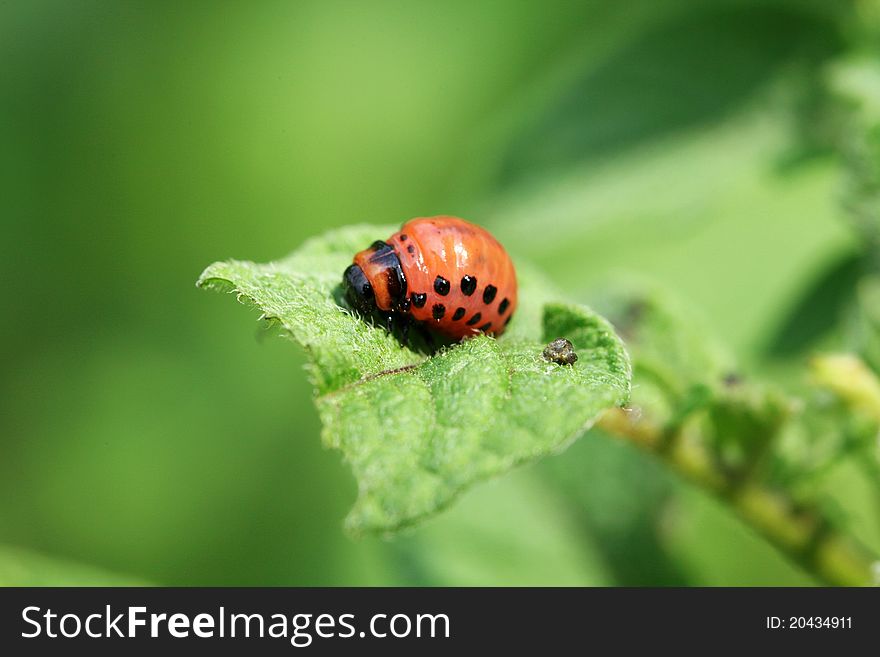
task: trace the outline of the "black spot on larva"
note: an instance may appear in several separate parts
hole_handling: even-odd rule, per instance
[[[505,320],[504,325],[506,327],[508,325],[512,318],[512,314],[511,316],[507,316],[509,317]]]
[[[502,315],[506,312],[509,306],[509,299],[505,298],[500,302],[498,309],[498,314]]]
[[[436,293],[442,296],[448,295],[450,291],[450,282],[446,279],[439,275],[435,278],[434,285],[434,289]]]
[[[497,288],[490,284],[484,289],[483,296],[483,303],[487,304],[491,303],[494,299],[497,293]]]
[[[408,238],[409,237],[405,234],[401,234],[400,236],[400,240],[402,241],[406,241]]]
[[[571,342],[564,338],[557,338],[548,344],[543,351],[542,355],[544,359],[562,365],[573,365],[578,359]]]
[[[411,296],[412,305],[417,308],[421,308],[425,306],[427,299],[427,293],[412,293]]]
[[[465,308],[459,306],[451,318],[455,321],[457,321],[463,318],[465,314]]]
[[[481,313],[478,312],[467,321],[467,325],[469,326],[473,326],[477,324],[481,319]]]
[[[407,246],[407,252],[411,254],[414,254],[415,252],[415,247],[411,244]]]
[[[479,330],[484,332],[488,331],[491,326],[492,326],[492,322],[490,321],[491,322],[487,322],[479,327]]]
[[[469,296],[473,294],[476,289],[477,283],[477,279],[474,277],[469,275],[465,275],[461,280],[460,286],[461,290],[464,295]]]
[[[444,304],[434,304],[432,308],[432,317],[438,321],[443,318],[446,310]]]

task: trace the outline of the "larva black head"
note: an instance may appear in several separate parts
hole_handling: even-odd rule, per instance
[[[367,249],[356,254],[353,265],[347,268],[342,278],[348,300],[351,306],[365,315],[376,308],[384,313],[393,312],[404,312],[408,311],[407,296],[407,283],[399,259],[392,246],[382,241],[376,241]]]
[[[364,315],[370,315],[376,308],[376,303],[374,290],[360,266],[356,264],[352,264],[345,271],[343,275],[343,287],[347,301],[352,308]]]

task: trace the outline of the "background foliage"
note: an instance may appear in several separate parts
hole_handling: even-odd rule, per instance
[[[0,272],[7,285],[0,322],[0,541],[0,583],[53,583],[130,580],[174,584],[806,584],[815,581],[713,498],[626,443],[592,431],[564,453],[473,489],[447,512],[393,540],[347,538],[340,525],[356,494],[355,482],[336,453],[322,450],[302,353],[254,328],[253,315],[191,286],[204,264],[226,256],[271,261],[330,228],[361,222],[394,223],[416,215],[454,213],[486,224],[514,254],[535,261],[568,296],[612,312],[620,281],[671,291],[701,339],[710,334],[744,379],[783,387],[796,399],[848,400],[844,390],[823,398],[806,380],[808,357],[826,349],[853,351],[877,369],[880,287],[877,282],[878,206],[878,10],[875,2],[770,0],[420,3],[380,0],[376,2],[148,3],[10,2],[0,7],[0,199],[4,234]],[[880,551],[880,499],[874,441],[854,450],[834,443],[820,462],[800,460],[798,485],[864,545]],[[838,435],[842,422],[825,413],[806,424],[818,436]]]

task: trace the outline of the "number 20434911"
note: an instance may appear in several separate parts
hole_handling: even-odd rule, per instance
[[[788,617],[768,616],[766,619],[766,629],[852,629],[852,617],[820,616],[794,616]]]

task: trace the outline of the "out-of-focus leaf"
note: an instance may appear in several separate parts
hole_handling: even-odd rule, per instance
[[[845,57],[829,67],[827,75],[828,84],[832,92],[843,102],[849,105],[852,110],[856,113],[863,124],[880,123],[880,63],[875,57],[867,55]]]
[[[634,367],[643,382],[655,384],[681,401],[695,389],[722,385],[725,378],[736,374],[732,357],[713,337],[702,321],[682,303],[660,290],[629,285],[609,293],[604,302],[604,310],[630,349]]]
[[[618,151],[673,132],[720,120],[736,110],[790,61],[816,64],[841,48],[841,37],[835,33],[833,21],[820,19],[815,8],[797,7],[778,2],[743,3],[715,2],[698,8],[688,7],[635,37],[611,55],[591,65],[560,99],[536,119],[513,145],[501,171],[504,181],[510,184],[528,174],[563,169],[595,156]]]
[[[872,263],[875,269],[880,265],[880,90],[880,61],[875,57],[862,56],[843,59],[828,68],[828,87],[838,103],[837,112],[838,129],[837,144],[843,158],[846,176],[846,185],[843,195],[843,202],[857,231],[872,252]]]
[[[337,304],[339,280],[353,253],[393,230],[386,227],[360,226],[339,230],[310,241],[285,260],[263,265],[234,261],[212,264],[199,279],[199,285],[232,291],[257,305],[266,317],[277,321],[308,353],[325,444],[341,450],[358,480],[359,497],[346,523],[351,530],[389,531],[411,524],[449,504],[458,493],[474,483],[566,447],[605,410],[625,403],[629,394],[630,365],[622,344],[606,321],[585,307],[551,302],[555,294],[528,267],[518,267],[521,305],[507,332],[498,340],[481,335],[426,357],[400,345],[394,337],[347,312]],[[560,336],[570,339],[580,357],[574,366],[561,366],[544,361],[540,355],[545,342]]]
[[[7,546],[0,546],[0,586],[27,586],[31,587],[50,586],[147,586],[147,582],[134,578],[109,573],[100,569],[64,560],[56,559],[21,549]]]
[[[858,282],[864,271],[864,260],[861,254],[848,253],[834,263],[815,278],[794,302],[777,329],[771,335],[763,351],[769,356],[787,357],[802,353],[816,346],[819,341],[840,326],[846,311],[854,304]]]
[[[669,295],[656,290],[631,290],[615,300],[609,315],[628,344],[633,360],[635,385],[632,403],[635,424],[643,420],[659,432],[655,439],[659,445],[686,428],[694,418],[702,418],[697,452],[712,460],[722,476],[736,472],[741,476],[746,475],[771,445],[792,415],[793,409],[791,399],[773,387],[750,381],[734,366],[733,359],[712,337],[693,312]]]
[[[714,444],[713,448],[722,459],[725,467],[748,473],[761,457],[773,447],[773,442],[792,415],[793,405],[788,397],[774,388],[762,385],[740,385],[734,384],[717,391],[713,400],[708,406],[711,429],[709,435]]]
[[[857,584],[868,581],[872,556],[869,550],[845,535],[850,518],[804,466],[808,463],[825,470],[844,459],[853,436],[876,436],[876,430],[867,433],[852,425],[839,426],[818,445],[812,445],[815,433],[792,430],[816,419],[804,413],[804,403],[775,388],[733,373],[718,378],[719,371],[709,359],[705,373],[689,368],[670,337],[685,328],[674,323],[651,322],[637,316],[628,341],[633,356],[634,390],[631,413],[615,408],[604,415],[600,428],[641,445],[664,459],[692,482],[726,500],[737,513],[816,575],[830,583]],[[691,333],[693,349],[699,353],[706,349],[706,337]],[[859,400],[865,402],[864,385],[858,385]],[[647,379],[650,384],[644,397],[642,382]],[[867,398],[873,402],[874,392],[872,388]],[[852,375],[841,379],[852,384]]]
[[[794,563],[784,558],[779,551],[772,548],[752,531],[743,531],[740,523],[723,503],[692,488],[681,487],[677,499],[677,507],[667,521],[669,528],[666,535],[667,549],[675,558],[677,563],[693,580],[709,586],[811,586],[816,582]]]
[[[574,444],[564,455],[544,460],[538,468],[560,486],[564,497],[585,533],[592,537],[597,550],[606,564],[615,585],[632,586],[683,586],[692,583],[688,574],[676,562],[666,544],[664,522],[675,497],[676,482],[674,476],[655,459],[648,458],[620,440],[595,428]]]
[[[847,326],[848,343],[844,345],[852,348],[856,352],[876,371],[880,371],[880,274],[870,274],[863,277],[858,283],[856,292],[857,302],[853,316]]]
[[[429,520],[413,532],[407,532],[388,543],[407,578],[407,585],[496,586],[602,586],[617,583],[608,576],[608,548],[601,543],[602,536],[583,531],[580,513],[572,513],[566,495],[552,482],[540,479],[532,469],[521,469],[463,496],[448,512]],[[573,458],[578,464],[583,460],[570,454],[590,438],[586,435],[563,454],[543,460],[567,462]],[[609,516],[618,510],[607,509]]]

